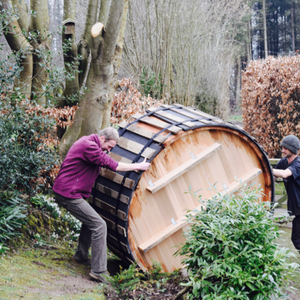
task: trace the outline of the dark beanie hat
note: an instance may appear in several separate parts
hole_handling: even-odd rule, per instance
[[[298,138],[296,136],[292,135],[287,135],[289,136],[284,137],[281,143],[281,146],[285,148],[286,148],[292,152],[292,153],[297,154],[297,153],[300,148],[300,142]]]

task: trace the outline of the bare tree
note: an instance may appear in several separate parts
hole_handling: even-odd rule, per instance
[[[200,1],[192,0],[183,1],[177,0],[168,0],[164,1],[154,0],[137,0],[130,3],[127,29],[125,38],[124,57],[122,66],[135,80],[146,93],[151,89],[148,85],[146,90],[144,81],[140,84],[145,75],[145,70],[155,76],[156,81],[149,79],[148,84],[154,84],[156,96],[164,97],[169,103],[178,102],[187,105],[194,105],[203,99],[213,99],[216,103],[216,113],[223,117],[227,114],[228,102],[228,79],[233,65],[242,45],[238,44],[235,39],[247,7],[242,0],[227,1],[207,0]]]
[[[295,53],[295,12],[294,1],[291,1],[291,31],[292,47],[292,53]]]
[[[263,8],[262,12],[263,16],[263,24],[264,40],[264,46],[265,58],[269,57],[268,56],[268,43],[267,30],[267,26],[266,21],[267,23],[266,16],[266,0],[262,0],[262,4]]]

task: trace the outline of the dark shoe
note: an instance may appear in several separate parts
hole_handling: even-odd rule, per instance
[[[95,273],[97,272],[90,271],[89,276],[93,279],[100,282],[107,284],[111,285],[110,284],[109,280],[108,282],[109,273],[107,271],[103,272]]]
[[[77,263],[85,265],[91,265],[91,259],[87,258],[89,259],[84,259],[78,258],[74,256],[72,256],[72,260],[76,262]]]

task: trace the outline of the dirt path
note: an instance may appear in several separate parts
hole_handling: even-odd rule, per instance
[[[98,299],[105,299],[103,292],[103,286],[100,284],[91,280],[88,275],[89,268],[78,264],[70,260],[73,249],[61,251],[50,246],[48,249],[38,248],[40,249],[22,249],[10,256],[7,256],[0,260],[0,300],[29,299],[35,300],[58,299],[62,299],[66,300],[71,299]]]

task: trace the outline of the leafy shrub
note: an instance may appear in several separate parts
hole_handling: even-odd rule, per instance
[[[174,289],[174,285],[179,286],[178,282],[182,279],[178,270],[177,270],[172,273],[166,273],[162,272],[162,267],[160,263],[154,262],[149,271],[142,271],[138,268],[136,263],[131,264],[128,269],[123,269],[120,265],[120,272],[113,276],[107,278],[111,285],[110,289],[105,291],[109,299],[163,299],[156,295],[162,295],[159,293]]]
[[[8,248],[3,245],[7,240],[9,240],[21,235],[17,230],[19,228],[24,224],[24,219],[26,216],[25,212],[26,210],[26,206],[23,199],[21,199],[16,191],[12,192],[0,192],[0,254],[5,252]]]
[[[41,188],[47,189],[46,180],[51,180],[50,175],[52,169],[59,164],[57,151],[54,146],[46,145],[45,141],[54,124],[54,120],[35,111],[29,112],[29,103],[23,99],[13,95],[11,99],[6,99],[0,102],[0,189],[4,190],[10,187],[13,187],[20,191],[33,194]],[[43,175],[43,180],[37,180]]]
[[[154,261],[152,261],[152,265],[150,269],[149,270],[148,274],[147,274],[150,280],[160,280],[158,279],[166,274],[164,274],[162,273],[162,269],[163,271],[161,264]]]
[[[50,184],[54,181],[59,169],[59,157],[56,149],[59,143],[57,138],[55,138],[55,132],[58,126],[65,127],[71,124],[71,122],[77,108],[76,106],[58,109],[51,106],[44,106],[38,105],[33,101],[28,101],[18,88],[13,88],[14,80],[20,73],[22,69],[17,58],[21,53],[18,52],[11,56],[3,57],[0,61],[0,95],[1,95],[0,108],[0,189],[4,190],[11,186],[19,190],[32,194],[41,189],[46,190],[50,188]],[[54,69],[49,72],[50,79],[55,76],[56,80],[49,80],[47,89],[44,94],[49,98],[55,87],[59,74],[65,72]]]
[[[212,115],[216,115],[217,111],[217,107],[218,99],[214,97],[208,92],[202,91],[203,92],[198,92],[195,97],[195,101],[194,105],[200,110],[207,113]]]
[[[107,278],[113,288],[119,297],[122,297],[122,299],[125,299],[129,292],[135,289],[137,285],[140,281],[140,275],[139,271],[136,267],[136,264],[133,264],[129,266],[129,268],[124,270],[121,268],[120,272],[113,276]]]
[[[189,214],[190,228],[186,233],[186,243],[175,254],[185,256],[182,262],[187,266],[190,276],[189,281],[186,285],[189,292],[188,299],[256,299],[277,299],[284,296],[283,290],[287,283],[287,275],[300,266],[296,264],[288,264],[286,260],[288,253],[287,249],[278,250],[275,241],[280,233],[270,218],[269,203],[260,203],[260,191],[248,188],[240,191],[239,195],[227,195],[223,196],[219,194],[212,199],[204,202],[205,207],[195,215]]]
[[[281,151],[280,142],[285,135],[292,134],[300,137],[300,74],[299,70],[300,56],[298,55],[291,57],[269,57],[265,60],[259,60],[250,62],[243,74],[242,85],[242,108],[244,128],[251,135],[255,137],[268,153],[270,157],[281,157]]]
[[[1,243],[0,244],[0,255],[3,255],[9,248],[5,246]]]
[[[19,44],[10,55],[2,54],[0,61],[0,94],[1,98],[0,107],[0,189],[4,190],[11,186],[23,192],[32,194],[41,189],[48,190],[59,169],[58,156],[56,149],[58,142],[55,136],[56,126],[66,127],[70,124],[77,107],[58,109],[53,107],[58,100],[66,100],[62,95],[64,81],[74,79],[77,66],[81,57],[74,58],[74,63],[69,64],[67,70],[53,64],[54,54],[48,50],[46,39],[50,42],[51,34],[47,32],[31,31],[27,32],[23,29],[22,33],[17,30],[13,33],[22,35],[29,46],[23,47]],[[0,31],[3,35],[12,34],[11,21],[19,19],[20,15],[11,8],[0,10]],[[28,54],[33,55],[36,67],[34,67],[31,81],[22,82],[22,72],[24,68],[30,67],[24,60]],[[65,52],[69,50],[70,44],[68,40],[63,46]],[[45,43],[41,45],[41,38]],[[42,107],[36,103],[43,103]],[[34,13],[31,17],[35,17]]]
[[[143,95],[148,96],[155,98],[160,98],[162,95],[163,89],[162,76],[160,72],[158,76],[150,69],[145,67],[143,67],[142,73],[140,77],[140,84],[143,91]]]

